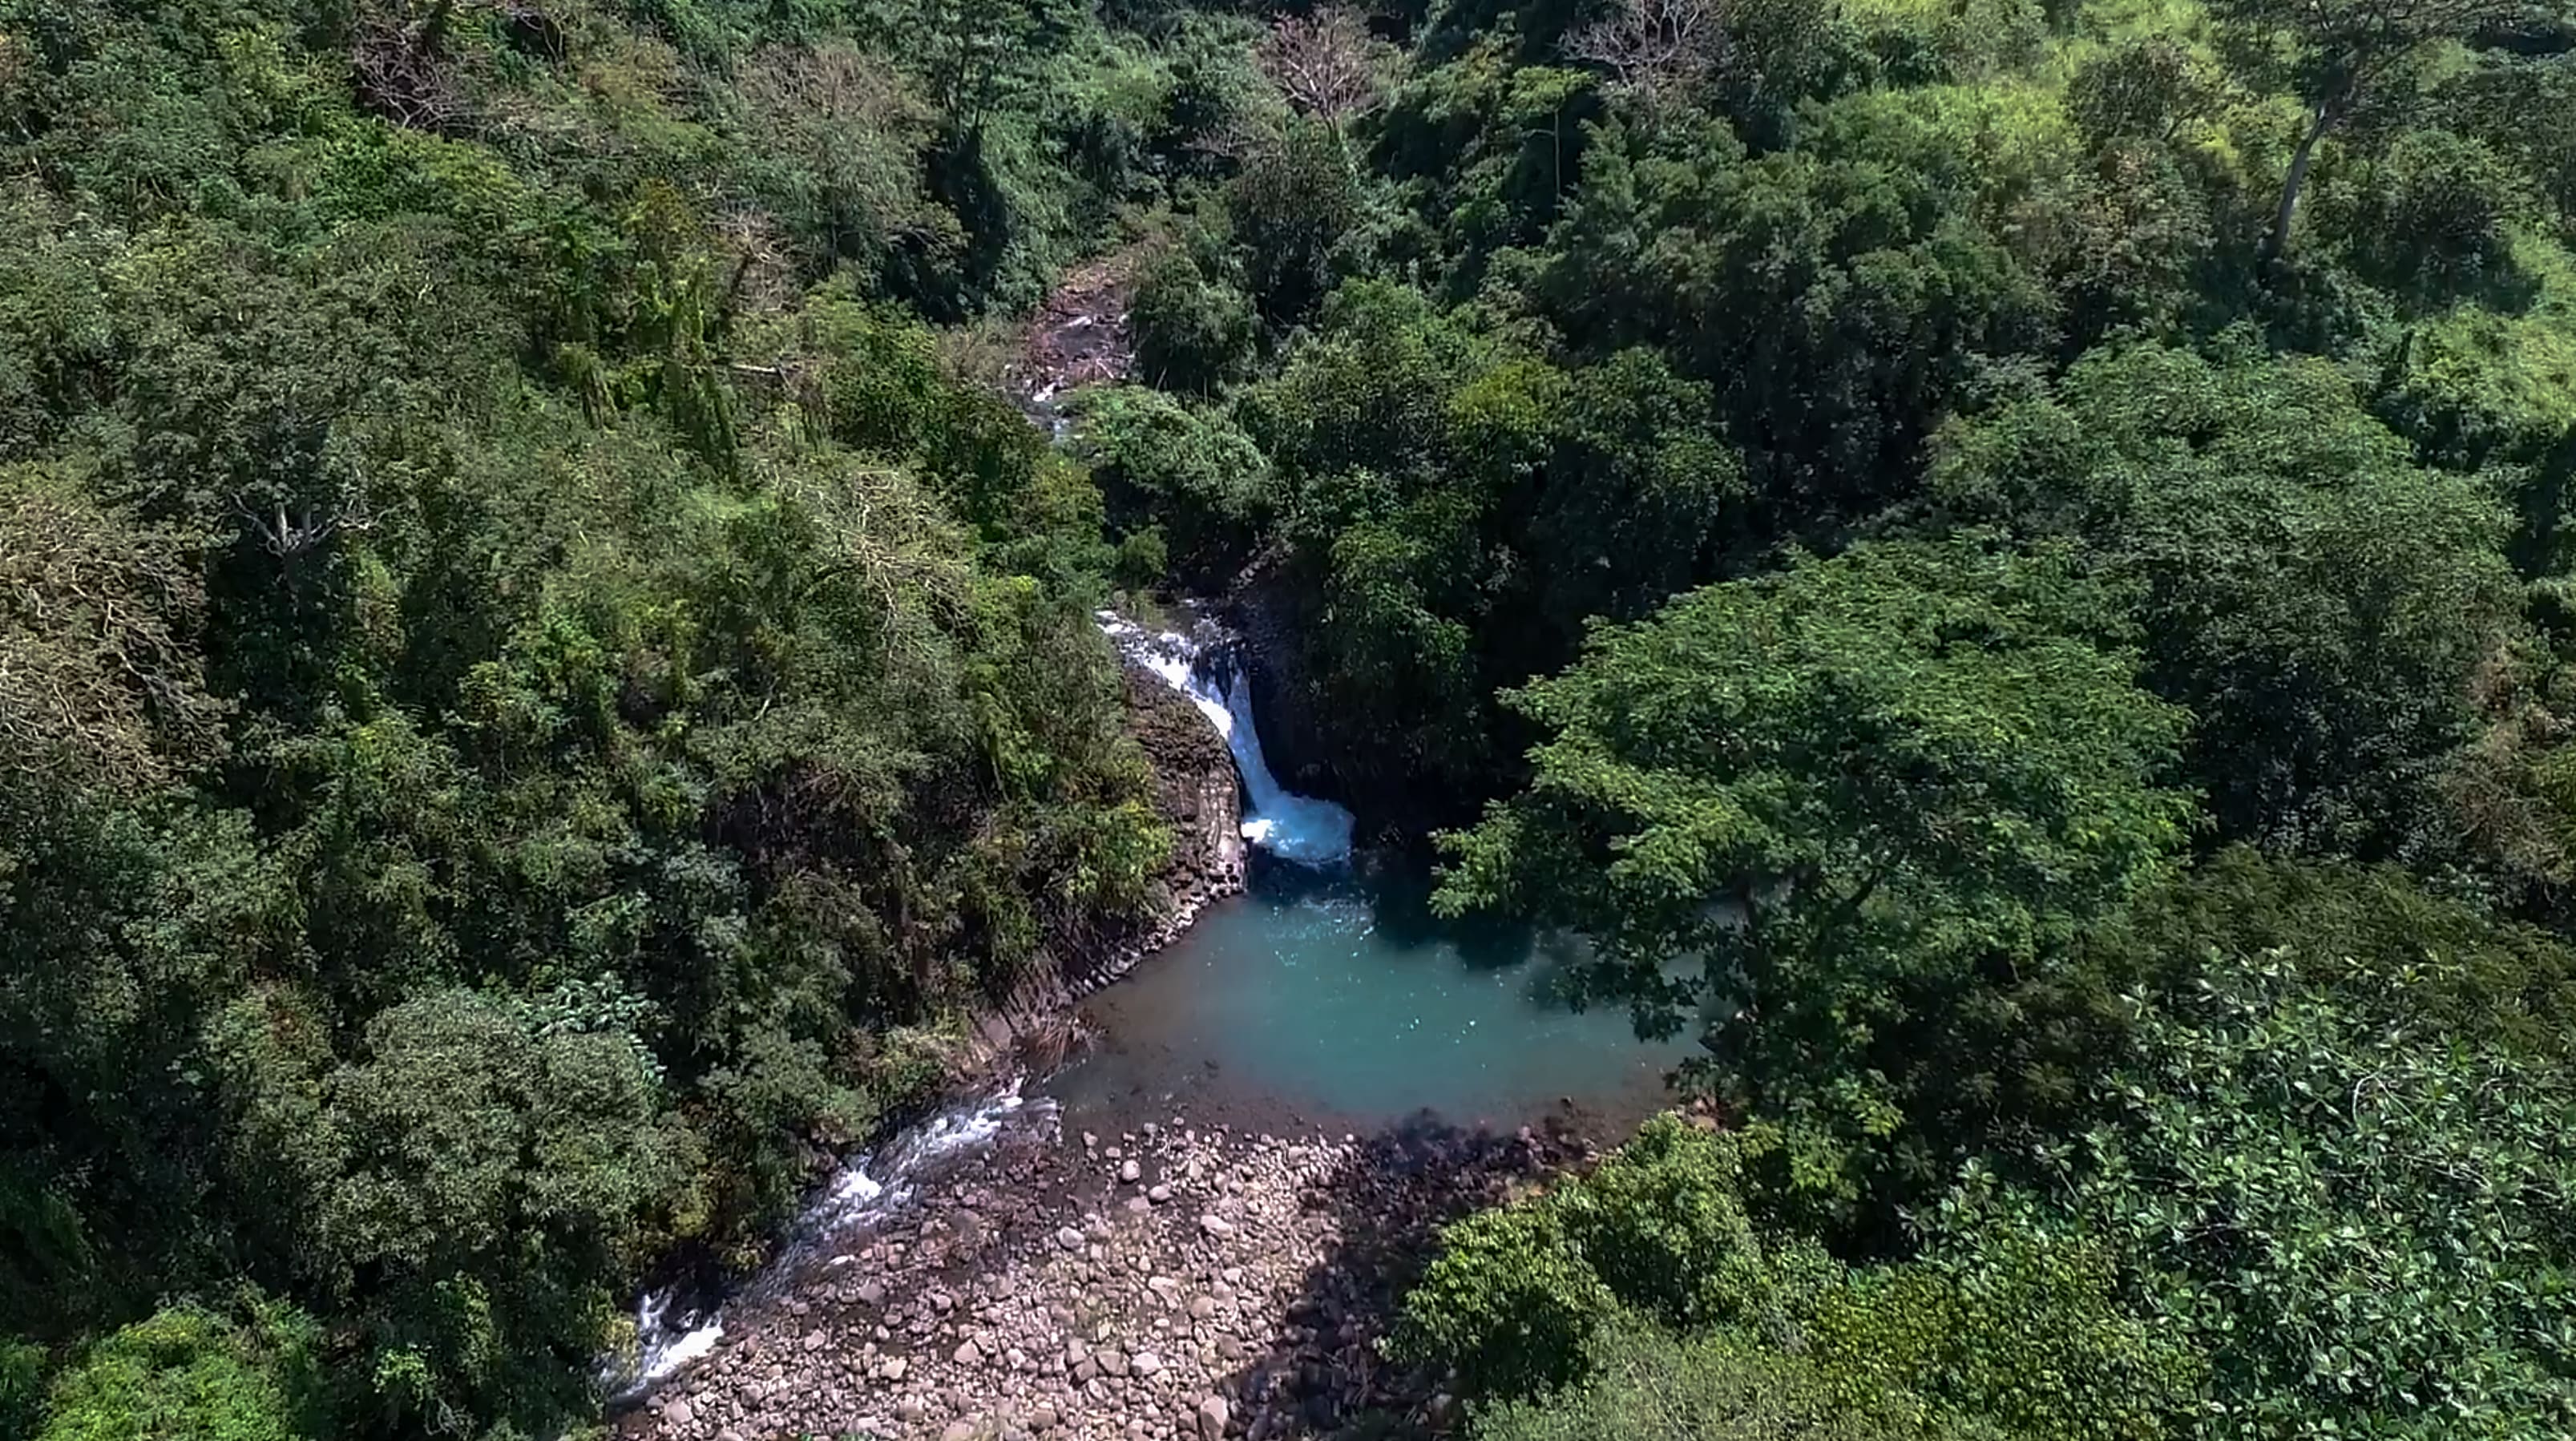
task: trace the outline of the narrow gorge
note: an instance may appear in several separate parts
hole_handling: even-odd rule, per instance
[[[1635,1043],[1623,1015],[1571,1013],[1552,999],[1550,948],[1535,937],[1444,934],[1422,911],[1420,878],[1353,850],[1350,812],[1279,785],[1261,748],[1246,665],[1223,626],[1184,607],[1170,630],[1104,612],[1099,623],[1125,661],[1130,711],[1178,843],[1152,922],[1028,1000],[1034,1017],[1079,1004],[1080,1053],[1053,1075],[1010,1078],[850,1162],[818,1193],[771,1268],[722,1307],[647,1297],[638,1369],[625,1380],[626,1435],[684,1441],[749,1441],[794,1434],[995,1439],[1021,1436],[1205,1438],[1299,1434],[1370,1407],[1440,1408],[1429,1379],[1388,1372],[1372,1347],[1400,1277],[1437,1224],[1589,1152],[1582,1135],[1654,1105],[1669,1051]]]

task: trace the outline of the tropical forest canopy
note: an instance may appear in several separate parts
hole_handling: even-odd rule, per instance
[[[1389,1346],[1463,1393],[1479,1438],[2547,1438],[2576,1423],[2576,12],[2554,0],[1398,0],[1365,11],[1199,0],[0,0],[0,1439],[553,1437],[600,1422],[593,1371],[647,1269],[679,1252],[750,1266],[825,1156],[937,1082],[965,1021],[1141,907],[1172,846],[1090,612],[1117,593],[1252,589],[1289,639],[1278,705],[1313,722],[1280,757],[1396,844],[1437,840],[1444,910],[1505,913],[1583,934],[1582,998],[1707,1043],[1682,1079],[1718,1130],[1659,1120],[1601,1170],[1452,1228]],[[1102,256],[1126,279],[1136,378],[1079,394],[1063,448],[1003,397],[1010,321]]]

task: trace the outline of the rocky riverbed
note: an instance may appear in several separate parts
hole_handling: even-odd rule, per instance
[[[730,1318],[725,1344],[621,1421],[623,1436],[671,1441],[756,1441],[809,1435],[983,1441],[1039,1438],[1153,1438],[1170,1441],[1327,1435],[1368,1414],[1400,1416],[1437,1429],[1452,1409],[1428,1379],[1383,1363],[1375,1345],[1439,1223],[1595,1154],[1564,1122],[1507,1135],[1461,1132],[1426,1121],[1369,1137],[1248,1133],[1172,1115],[1112,1135],[1034,1128],[1007,1136],[979,1163],[930,1186],[867,1233],[818,1249],[792,1284]]]

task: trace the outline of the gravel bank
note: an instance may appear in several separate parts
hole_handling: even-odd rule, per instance
[[[1024,1437],[1201,1441],[1325,1434],[1371,1411],[1438,1425],[1451,1409],[1425,1379],[1381,1362],[1374,1345],[1438,1223],[1595,1155],[1561,1124],[1510,1135],[1462,1132],[1425,1121],[1371,1137],[1247,1134],[1174,1117],[1122,1134],[1059,1136],[1040,1129],[1005,1137],[986,1160],[928,1188],[874,1232],[820,1252],[777,1300],[729,1320],[726,1344],[621,1421],[622,1435],[666,1441],[756,1441],[803,1435],[1001,1441]]]

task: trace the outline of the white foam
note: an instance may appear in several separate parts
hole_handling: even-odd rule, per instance
[[[874,1224],[912,1197],[919,1180],[941,1162],[963,1157],[990,1144],[1011,1123],[1053,1126],[1057,1110],[1052,1099],[1024,1100],[1016,1078],[990,1097],[942,1111],[900,1134],[879,1151],[844,1164],[802,1213],[780,1258],[744,1294],[756,1296],[788,1284],[823,1251]],[[676,1287],[642,1296],[636,1313],[637,1347],[633,1358],[613,1357],[601,1363],[602,1386],[616,1399],[633,1399],[711,1353],[724,1337],[724,1311],[671,1313]],[[836,1256],[822,1262],[827,1267],[848,1258]]]
[[[644,1297],[637,1316],[639,1353],[628,1391],[638,1393],[711,1353],[722,1338],[724,1330],[721,1313],[705,1318],[690,1312],[673,1321],[667,1314],[674,1292],[672,1287]]]
[[[1320,869],[1346,861],[1352,848],[1353,816],[1336,803],[1292,793],[1279,783],[1267,765],[1252,712],[1249,677],[1242,667],[1212,665],[1203,644],[1186,635],[1148,630],[1107,610],[1097,613],[1098,624],[1122,652],[1189,698],[1227,742],[1236,762],[1247,798],[1241,833],[1251,843],[1284,860]]]

